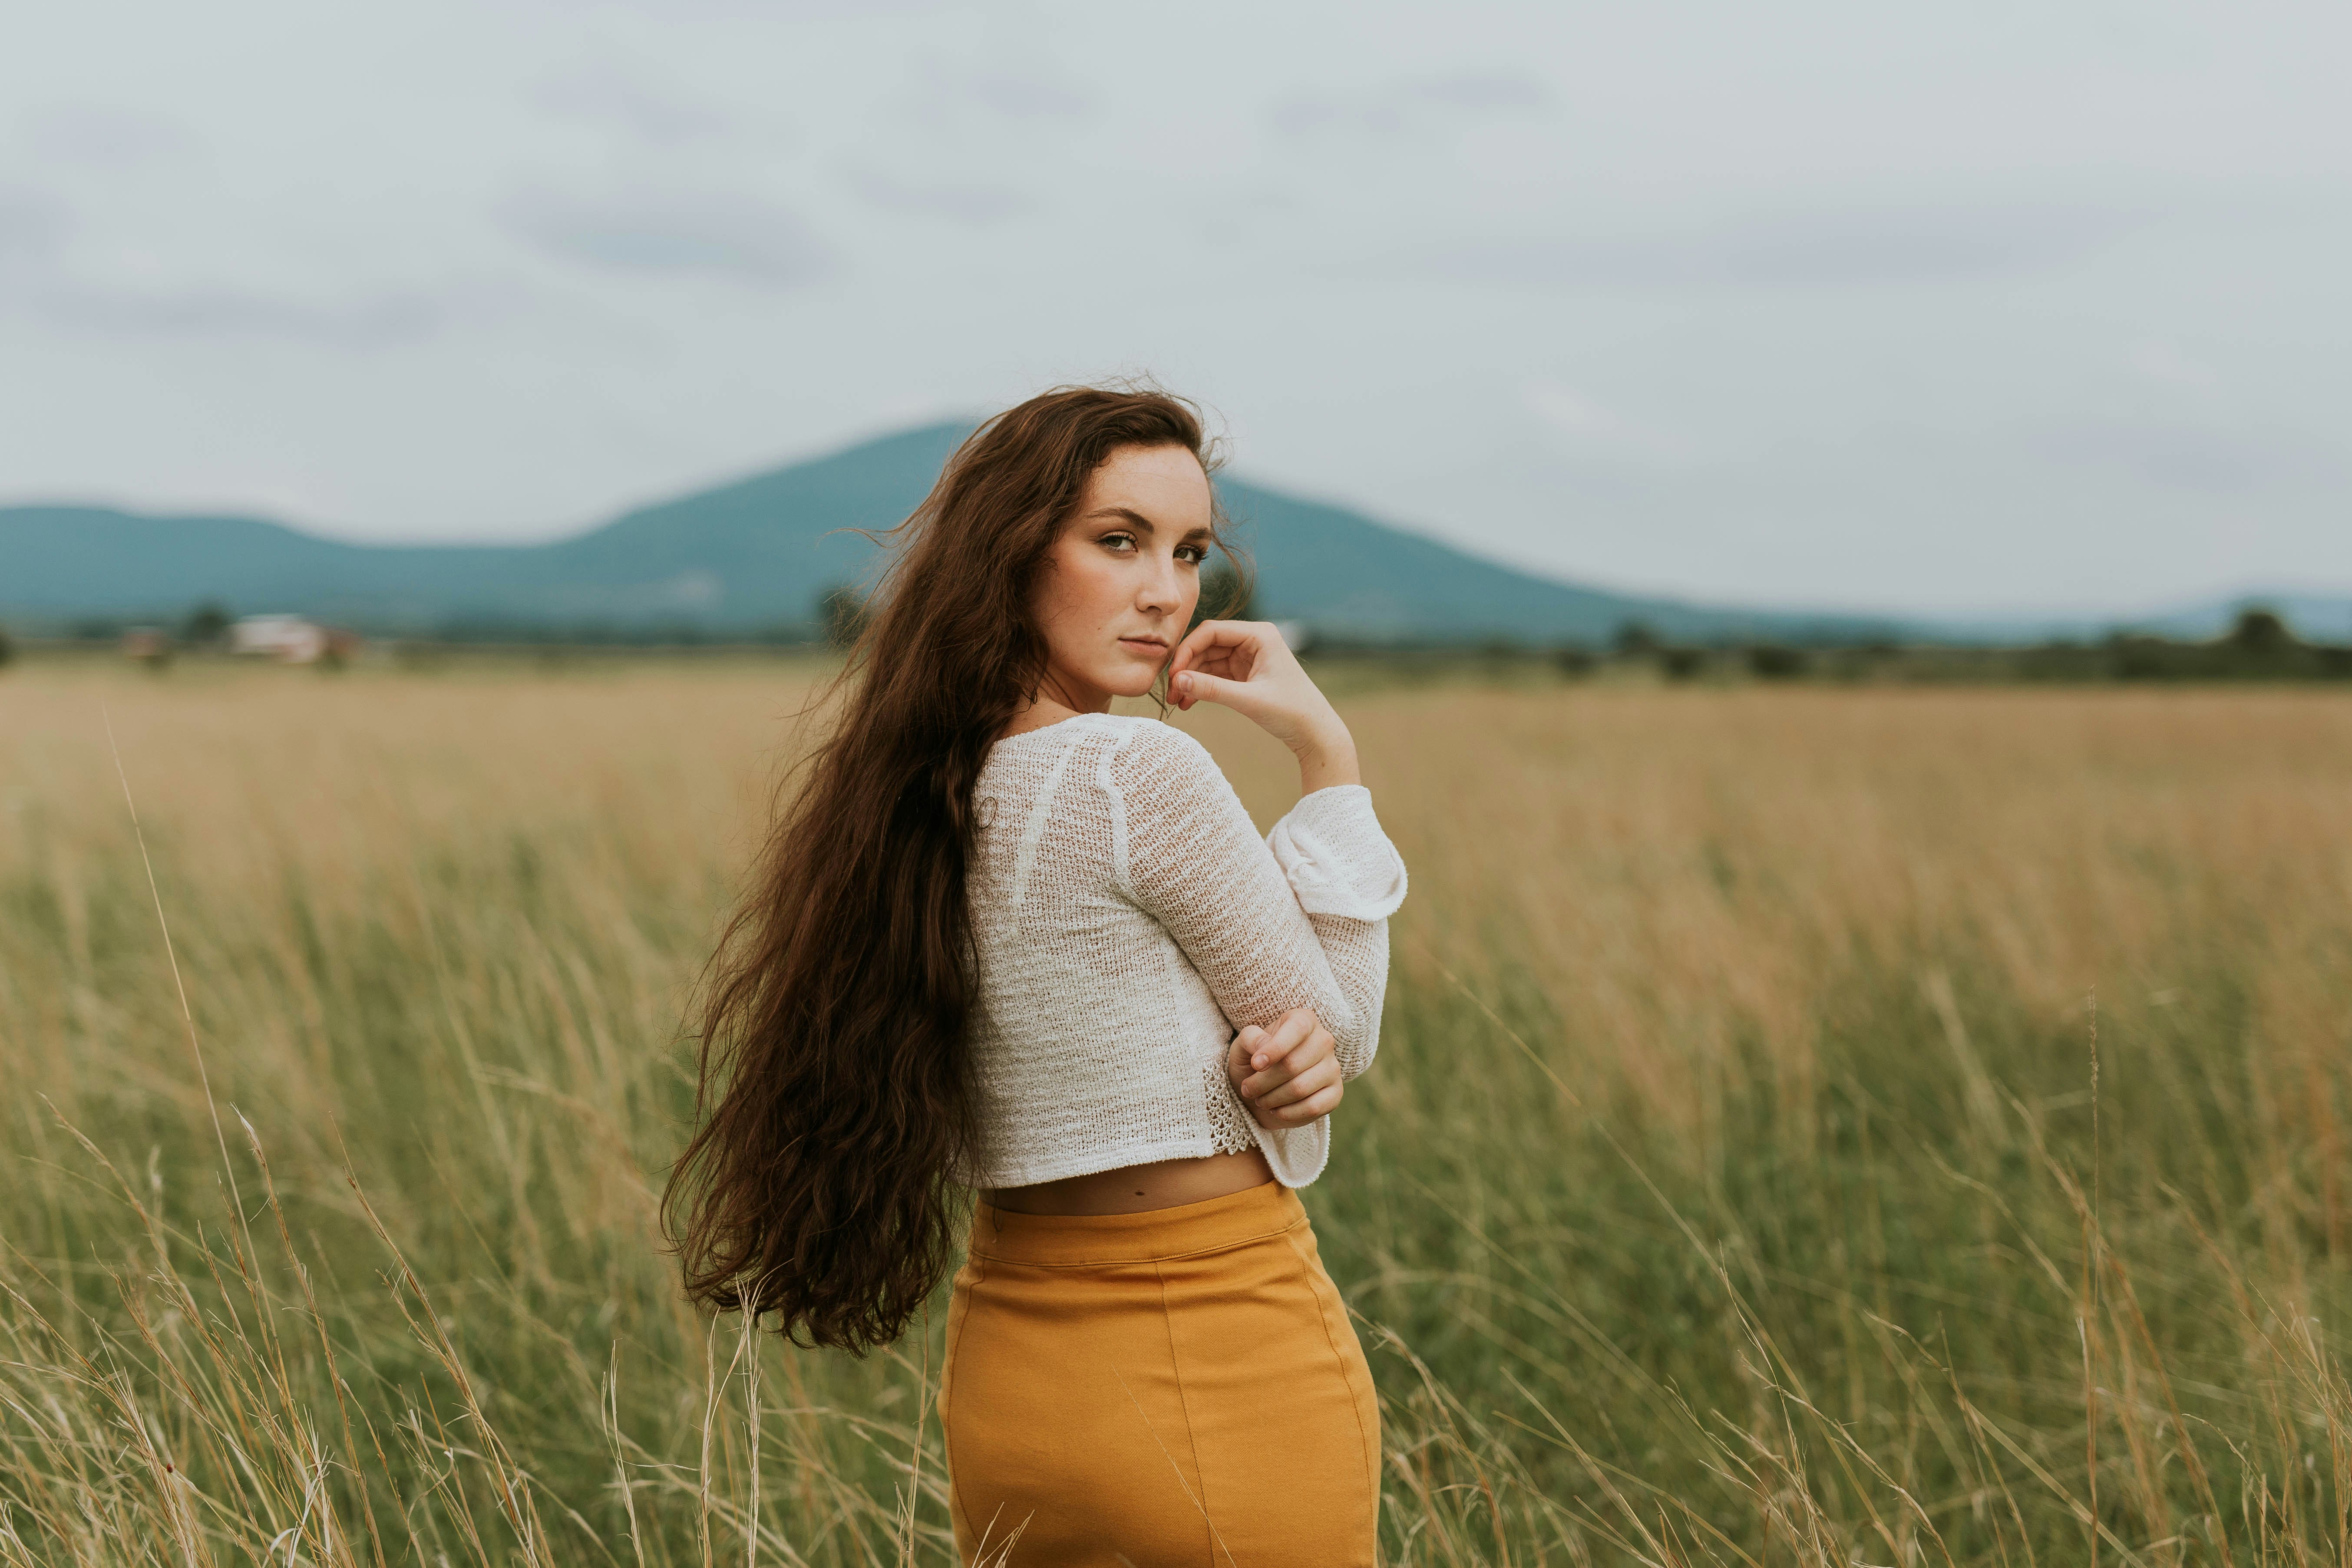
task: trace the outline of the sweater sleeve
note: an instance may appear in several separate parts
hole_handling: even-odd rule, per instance
[[[1369,1066],[1377,1048],[1388,957],[1387,919],[1405,895],[1405,868],[1372,812],[1369,792],[1359,786],[1332,787],[1306,796],[1262,841],[1237,796],[1206,750],[1183,731],[1147,721],[1107,760],[1107,781],[1118,805],[1113,847],[1122,891],[1166,929],[1209,988],[1231,1026],[1270,1026],[1292,1007],[1309,1006],[1333,1036],[1341,1076],[1352,1079]],[[1251,1124],[1285,1184],[1302,1185],[1319,1170],[1328,1149],[1328,1124],[1320,1119],[1306,1127],[1272,1133]]]

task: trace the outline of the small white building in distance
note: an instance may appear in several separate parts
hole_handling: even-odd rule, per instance
[[[331,657],[346,658],[356,649],[358,639],[353,634],[328,627],[295,615],[260,615],[239,617],[230,627],[230,649],[233,654],[271,658],[283,663],[308,664]]]

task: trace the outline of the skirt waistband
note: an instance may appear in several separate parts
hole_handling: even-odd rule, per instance
[[[982,1200],[975,1206],[970,1241],[971,1253],[994,1261],[1047,1267],[1145,1262],[1224,1249],[1278,1236],[1307,1221],[1295,1191],[1271,1180],[1255,1187],[1201,1202],[1139,1213],[1095,1215],[1046,1215],[1006,1211]]]

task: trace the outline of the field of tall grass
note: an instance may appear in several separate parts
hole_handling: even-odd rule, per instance
[[[1393,1564],[2352,1563],[2352,698],[2314,691],[1654,689],[1533,685],[1355,689],[1345,700],[1379,807],[1412,868],[1380,1061],[1342,1107],[1331,1173],[1305,1195],[1379,1377],[1387,1428],[1384,1552]],[[951,1563],[933,1387],[940,1327],[866,1362],[792,1349],[683,1308],[657,1239],[656,1197],[691,1100],[684,1007],[815,669],[754,663],[341,674],[184,665],[163,679],[34,664],[0,683],[0,1564],[856,1564]],[[1188,717],[1265,821],[1296,786],[1278,751],[1225,714]],[[1268,1481],[1312,1506],[1313,1482],[1266,1454]]]

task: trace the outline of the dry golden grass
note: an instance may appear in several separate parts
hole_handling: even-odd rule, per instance
[[[1390,1417],[1390,1554],[1400,1562],[2351,1562],[2352,1408],[2330,1346],[2345,1322],[2352,1032],[2352,700],[2314,691],[1678,690],[1549,687],[1362,691],[1347,703],[1383,817],[1412,868],[1381,1064],[1350,1093],[1333,1174],[1308,1194],[1335,1276],[1363,1314]],[[752,1345],[684,1311],[656,1250],[654,1200],[691,1090],[678,1021],[815,668],[747,663],[316,674],[186,666],[163,680],[37,665],[0,679],[0,1563],[946,1561],[937,1431],[921,1419],[932,1344],[865,1365]],[[1263,821],[1296,789],[1278,750],[1227,714],[1192,717]],[[119,748],[193,1013],[193,1046],[116,766]]]

